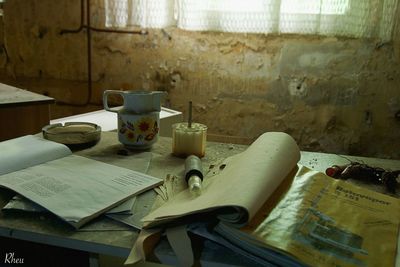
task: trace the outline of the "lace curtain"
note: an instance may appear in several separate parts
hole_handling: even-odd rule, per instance
[[[176,26],[184,30],[203,31],[243,32],[250,33],[283,33],[306,34],[334,35],[352,37],[373,37],[387,40],[391,39],[398,0],[104,0],[107,27],[115,27],[138,26],[146,28],[161,28],[169,26]]]

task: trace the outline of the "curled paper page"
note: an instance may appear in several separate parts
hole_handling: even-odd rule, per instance
[[[149,255],[156,245],[160,239],[162,230],[160,229],[151,229],[147,230],[142,230],[139,235],[128,257],[124,263],[124,265],[135,264],[139,262],[147,260],[146,259],[146,255]]]
[[[186,225],[182,225],[175,227],[167,228],[166,231],[167,238],[175,254],[176,255],[181,266],[192,266],[194,262],[194,257],[192,249],[191,241],[189,237],[187,232]]]
[[[150,227],[193,214],[224,209],[235,210],[236,214],[230,214],[230,219],[232,224],[242,225],[252,218],[262,205],[292,170],[297,167],[297,163],[300,158],[300,152],[296,143],[292,137],[284,133],[278,132],[269,132],[262,135],[245,151],[228,159],[225,169],[210,179],[204,179],[203,188],[203,194],[194,199],[188,190],[183,191],[175,196],[172,201],[168,201],[166,204],[155,210],[143,219],[145,227]]]

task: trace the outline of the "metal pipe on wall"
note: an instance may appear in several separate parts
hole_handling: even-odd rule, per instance
[[[86,30],[87,36],[87,62],[88,88],[86,105],[90,103],[92,95],[92,59],[91,40],[91,28],[90,4],[90,0],[87,0],[86,12],[87,20],[87,26]]]
[[[63,29],[60,31],[60,35],[67,34],[73,34],[81,32],[84,29],[86,29],[87,43],[87,77],[88,87],[87,98],[85,102],[81,104],[72,103],[68,103],[63,101],[56,100],[56,104],[60,105],[79,106],[86,106],[91,103],[92,91],[92,56],[91,33],[92,31],[108,33],[129,34],[147,34],[147,31],[138,30],[128,31],[122,30],[108,29],[92,27],[91,24],[91,19],[90,0],[86,0],[86,26],[84,23],[85,12],[84,14],[85,7],[84,0],[81,0],[80,3],[81,3],[80,26],[76,29]]]

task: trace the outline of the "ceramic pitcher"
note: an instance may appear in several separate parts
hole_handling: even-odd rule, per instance
[[[103,102],[105,110],[117,113],[118,115],[118,138],[120,142],[130,149],[146,149],[156,142],[158,137],[160,121],[159,116],[161,109],[161,98],[166,95],[166,92],[158,91],[129,91],[105,90],[103,96]],[[122,96],[124,102],[122,108],[118,109],[108,107],[108,96],[112,94],[117,94]]]

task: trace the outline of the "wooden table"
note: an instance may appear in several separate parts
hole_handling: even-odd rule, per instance
[[[51,104],[56,101],[52,98],[0,83],[0,141],[9,139],[29,134],[34,134],[41,131],[42,127],[49,124],[50,120],[50,113],[49,109]]]

